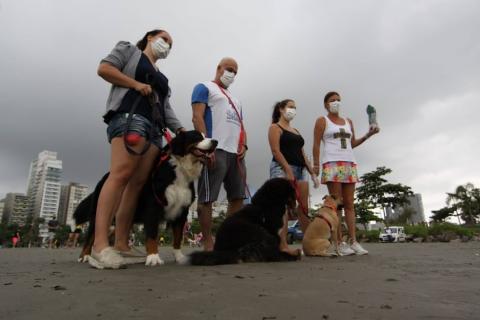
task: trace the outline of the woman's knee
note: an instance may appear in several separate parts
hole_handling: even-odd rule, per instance
[[[132,178],[134,174],[134,170],[132,168],[124,167],[125,168],[120,168],[111,171],[109,176],[108,178],[109,182],[115,185],[116,186],[125,186],[129,183]]]

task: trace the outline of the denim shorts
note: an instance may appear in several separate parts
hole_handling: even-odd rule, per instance
[[[162,147],[162,135],[160,130],[156,127],[153,133],[153,137],[149,137],[152,124],[148,119],[138,114],[134,114],[128,129],[128,132],[133,132],[137,133],[148,140],[153,144],[160,148]],[[111,144],[111,140],[116,137],[120,137],[124,135],[127,125],[128,113],[121,113],[113,116],[108,125],[107,130],[107,134],[108,140]]]
[[[286,173],[284,171],[282,167],[278,162],[274,161],[272,161],[270,165],[270,178],[275,178],[279,177],[284,178],[286,177]],[[302,166],[290,165],[291,170],[292,169],[294,177],[297,181],[304,181],[305,179],[305,167]]]

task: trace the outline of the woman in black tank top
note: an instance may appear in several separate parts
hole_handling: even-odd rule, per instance
[[[312,168],[303,150],[304,144],[304,140],[298,131],[290,126],[290,123],[293,119],[296,113],[295,101],[287,99],[275,104],[272,116],[272,122],[268,134],[269,142],[273,157],[270,167],[270,178],[279,177],[283,177],[295,183],[300,204],[296,211],[301,228],[305,232],[310,221],[308,217],[308,204],[309,186],[304,174],[305,169],[309,172],[316,188],[319,184]],[[287,241],[287,227],[288,217],[285,216],[282,232],[282,242],[280,246],[281,250],[289,251]]]

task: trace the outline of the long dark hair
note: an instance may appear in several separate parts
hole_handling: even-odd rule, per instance
[[[291,99],[286,99],[276,103],[274,106],[272,116],[272,124],[278,122],[280,118],[281,112],[280,114],[280,110],[284,108],[288,103],[289,102],[293,102],[293,100]]]
[[[141,50],[144,51],[148,42],[148,36],[155,36],[162,32],[166,32],[164,30],[156,29],[146,33],[142,39],[137,42],[136,46]]]

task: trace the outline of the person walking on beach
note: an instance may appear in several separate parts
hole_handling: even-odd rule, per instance
[[[330,195],[343,198],[343,204],[348,231],[348,244],[342,241],[339,248],[340,255],[349,255],[353,254],[362,255],[369,253],[356,240],[356,227],[354,207],[354,199],[355,185],[358,180],[356,160],[353,153],[353,149],[361,144],[373,135],[379,132],[378,127],[371,127],[367,134],[358,139],[356,138],[352,120],[340,116],[341,100],[339,93],[331,91],[326,94],[324,100],[324,106],[327,111],[327,115],[317,118],[314,130],[313,158],[314,166],[313,170],[318,177],[320,170],[320,145],[323,141],[322,166],[322,171],[321,180],[322,184],[326,184]],[[342,240],[342,233],[341,228],[338,228],[338,238]]]
[[[245,198],[246,180],[246,171],[244,158],[248,148],[245,130],[243,124],[243,114],[241,102],[230,93],[229,88],[234,81],[238,71],[238,63],[232,58],[223,58],[218,64],[214,80],[201,83],[196,85],[193,90],[192,97],[193,122],[194,128],[209,137],[218,141],[217,147],[209,163],[203,170],[198,183],[198,212],[203,238],[204,250],[209,251],[213,250],[214,243],[211,231],[212,223],[212,203],[217,200],[222,182],[227,194],[228,204],[227,215],[241,209]]]
[[[304,233],[310,221],[308,217],[308,203],[309,187],[308,182],[305,178],[305,169],[309,172],[316,188],[319,185],[318,180],[306,156],[303,148],[304,144],[304,140],[299,131],[291,126],[291,122],[295,118],[297,111],[296,102],[291,99],[286,99],[275,104],[272,115],[272,121],[268,133],[269,144],[273,157],[270,166],[270,178],[282,177],[291,181],[297,190],[299,206],[297,208],[297,215],[302,230]],[[285,214],[284,225],[281,235],[281,250],[288,251],[287,236],[288,226],[287,228],[288,216]]]
[[[138,257],[139,253],[132,250],[128,244],[131,225],[139,194],[145,182],[162,145],[162,132],[167,127],[174,132],[184,129],[169,103],[170,90],[167,77],[157,68],[156,61],[167,58],[172,46],[172,39],[169,33],[163,30],[153,30],[146,33],[136,45],[122,41],[118,42],[110,54],[101,61],[98,70],[98,75],[113,85],[107,101],[107,111],[104,116],[104,120],[108,125],[107,132],[108,140],[111,144],[111,153],[110,174],[103,186],[98,199],[95,232],[95,238],[89,262],[93,267],[117,269],[128,261],[128,257]],[[108,240],[109,230],[114,214],[116,227],[114,248],[110,247]]]

